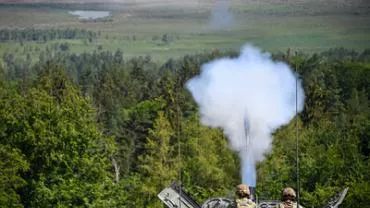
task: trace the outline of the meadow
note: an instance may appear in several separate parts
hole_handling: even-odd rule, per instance
[[[297,3],[278,1],[246,1],[238,0],[226,5],[219,5],[213,1],[201,1],[191,0],[186,3],[179,1],[155,1],[142,0],[121,4],[109,4],[91,3],[87,4],[60,3],[6,4],[0,5],[0,29],[6,28],[13,29],[34,28],[38,29],[55,28],[82,28],[100,33],[97,40],[90,43],[80,40],[58,40],[41,43],[34,42],[20,43],[16,41],[0,43],[0,54],[21,51],[24,44],[34,45],[41,48],[49,47],[57,42],[70,44],[70,51],[78,53],[100,49],[114,51],[119,49],[128,57],[149,55],[159,62],[172,58],[180,57],[186,54],[193,54],[218,50],[239,50],[242,45],[248,42],[271,52],[284,52],[289,48],[307,53],[320,52],[328,49],[341,47],[354,49],[360,51],[370,47],[370,8],[365,2],[351,5],[332,3],[336,1],[301,1]],[[67,13],[76,10],[111,11],[111,16],[103,20],[91,21],[82,21],[77,17]],[[222,21],[225,16],[231,16],[231,21]]]

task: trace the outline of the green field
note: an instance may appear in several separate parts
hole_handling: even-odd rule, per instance
[[[99,46],[104,50],[114,50],[121,49],[126,56],[150,55],[159,61],[174,57],[214,50],[237,50],[246,42],[252,43],[266,50],[274,52],[281,51],[286,51],[287,48],[298,49],[307,53],[318,52],[331,48],[342,47],[360,50],[370,47],[370,6],[363,1],[352,0],[352,4],[340,4],[333,1],[304,0],[297,3],[288,1],[247,1],[237,0],[227,5],[226,11],[234,18],[228,24],[218,25],[210,25],[213,8],[217,6],[214,1],[201,1],[191,0],[186,3],[179,1],[159,1],[141,0],[134,3],[114,4],[18,4],[11,5],[7,4],[0,5],[0,28],[35,28],[39,29],[48,28],[81,28],[100,32],[99,38],[91,44],[80,40],[57,40],[61,42],[69,42],[71,52],[95,51]],[[82,9],[111,11],[110,21],[83,22],[67,12]],[[20,51],[22,47],[18,42],[9,42],[0,44],[0,53]],[[37,45],[42,48],[55,42],[50,41],[46,43],[23,43]],[[168,36],[168,41],[163,41],[164,34]]]

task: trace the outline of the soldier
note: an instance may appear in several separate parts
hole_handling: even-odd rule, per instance
[[[278,206],[278,208],[297,208],[297,203],[295,202],[296,196],[296,194],[293,188],[289,187],[288,187],[284,189],[282,193],[282,201]],[[305,208],[300,205],[299,204],[299,208]]]
[[[244,184],[241,184],[236,187],[236,194],[237,198],[235,200],[235,207],[238,208],[257,208],[256,204],[251,200],[250,199],[250,191],[248,186]]]

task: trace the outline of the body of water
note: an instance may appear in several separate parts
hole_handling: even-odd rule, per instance
[[[74,11],[71,11],[67,13],[71,14],[75,16],[79,16],[77,17],[82,20],[96,19],[108,17],[111,15],[111,12],[107,11],[87,11],[78,10]]]

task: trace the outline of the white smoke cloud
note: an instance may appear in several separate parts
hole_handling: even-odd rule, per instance
[[[270,149],[271,141],[271,133],[281,126],[288,123],[295,116],[295,111],[296,87],[295,89],[296,78],[294,74],[287,64],[273,61],[268,53],[263,53],[257,48],[247,44],[243,48],[239,57],[235,58],[223,58],[203,65],[201,69],[201,74],[193,78],[187,82],[187,86],[199,106],[202,124],[212,127],[222,128],[229,141],[231,148],[239,153],[242,164],[242,176],[243,182],[252,186],[256,186],[256,175],[255,164],[263,159],[264,153]],[[303,110],[304,94],[300,81],[298,84],[298,111]]]
[[[233,21],[234,18],[232,14],[229,10],[230,6],[230,0],[216,0],[214,3],[214,4],[211,11],[211,18],[209,24],[210,27],[214,29],[219,29],[227,27],[232,25]]]

